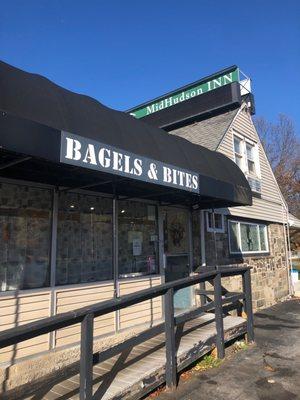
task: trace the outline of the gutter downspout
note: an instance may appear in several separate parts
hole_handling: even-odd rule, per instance
[[[289,224],[288,213],[288,209],[287,211],[287,231],[288,251],[289,276],[289,281],[291,293],[289,293],[293,296],[295,294],[295,290],[294,285],[292,279],[292,265],[291,254],[290,237]]]
[[[291,273],[291,255],[290,242],[289,227],[288,210],[287,208],[283,206],[283,230],[285,249],[286,257],[286,261],[288,284],[289,295],[292,296],[294,295],[294,287],[292,282]]]
[[[205,213],[202,209],[199,214],[200,222],[200,234],[201,254],[201,265],[202,267],[206,267],[206,262],[205,243],[205,223],[204,219]],[[200,295],[200,305],[202,306],[206,304],[206,298],[204,295]],[[202,281],[199,285],[200,290],[206,290],[206,283]]]
[[[212,215],[213,231],[214,246],[215,254],[215,268],[218,269],[218,260],[217,247],[216,236],[215,219],[215,210],[216,209],[212,208]]]

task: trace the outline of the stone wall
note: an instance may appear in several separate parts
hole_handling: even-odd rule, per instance
[[[268,307],[274,304],[288,295],[289,291],[288,284],[288,272],[286,262],[286,256],[282,224],[268,224],[269,254],[265,255],[236,257],[231,256],[229,252],[228,235],[228,224],[225,220],[225,233],[216,233],[216,247],[214,241],[214,234],[206,231],[206,259],[207,265],[246,265],[252,267],[251,275],[252,283],[253,309],[256,310]],[[232,277],[223,280],[223,285],[230,291],[240,291],[242,286],[241,278],[237,277]],[[215,257],[215,247],[217,250],[217,257]]]

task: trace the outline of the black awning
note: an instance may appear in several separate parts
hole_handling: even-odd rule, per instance
[[[0,119],[0,144],[3,150],[32,156],[39,159],[56,163],[60,163],[60,150],[61,130],[118,148],[128,152],[197,173],[199,177],[199,183],[200,189],[198,197],[194,193],[184,192],[183,195],[193,197],[193,203],[199,203],[200,199],[214,199],[223,206],[238,205],[250,205],[252,201],[250,187],[243,173],[232,161],[222,154],[211,151],[201,146],[195,145],[182,138],[171,135],[162,130],[148,125],[123,112],[110,109],[97,101],[87,96],[74,93],[56,85],[44,77],[22,71],[0,61],[0,109],[2,113]],[[82,173],[87,172],[82,168]]]

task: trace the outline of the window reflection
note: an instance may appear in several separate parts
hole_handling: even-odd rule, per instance
[[[119,260],[119,273],[120,277],[124,277],[128,275],[136,275],[153,274],[158,273],[158,235],[157,212],[156,206],[140,202],[123,201],[119,201],[118,205],[119,209],[118,218],[118,238]]]
[[[57,258],[56,281],[57,285],[106,280],[112,279],[113,275],[112,260],[112,200],[95,196],[75,194],[76,193],[64,193],[59,195],[59,202],[57,242]]]
[[[244,252],[259,251],[259,241],[257,227],[256,225],[244,224],[240,224],[241,234],[241,243],[242,251]]]
[[[249,223],[247,222],[229,221],[229,227],[230,253],[260,253],[268,251],[267,232],[267,226],[262,224]]]
[[[164,250],[166,255],[175,254],[180,254],[184,253],[188,255],[189,251],[189,238],[188,219],[188,215],[187,210],[172,208],[171,207],[165,210],[164,225]]]
[[[240,245],[239,247],[238,229],[239,228],[238,223],[232,222],[230,220],[229,224],[230,236],[230,249],[232,253],[236,253],[241,252]]]
[[[44,287],[49,285],[49,260],[51,228],[51,219],[52,197],[49,190],[26,186],[2,183],[0,186],[0,232],[1,236],[0,259],[0,291],[36,288]]]

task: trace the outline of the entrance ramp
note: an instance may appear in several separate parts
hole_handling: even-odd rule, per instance
[[[125,347],[119,353],[108,359],[93,366],[93,399],[113,400],[128,399],[139,399],[161,384],[165,382],[166,351],[165,346],[165,334],[162,333],[138,345]],[[184,322],[176,327],[175,340],[177,352],[177,363],[179,371],[187,367],[214,348],[216,343],[216,332],[215,315],[211,313],[206,313],[191,321]],[[40,399],[55,400],[79,399],[80,381],[79,373],[68,377],[64,376],[47,385],[43,385],[43,391],[27,398],[27,400],[36,400]],[[224,341],[228,342],[245,334],[247,329],[244,318],[227,315],[224,319]]]
[[[215,346],[220,360],[225,356],[225,343],[247,333],[247,341],[252,342],[254,338],[251,292],[251,276],[249,267],[226,268],[214,269],[185,278],[166,283],[133,293],[30,323],[0,332],[0,348],[4,348],[53,331],[81,323],[80,344],[80,359],[76,369],[62,369],[54,376],[35,387],[33,382],[26,386],[27,399],[35,400],[76,399],[84,400],[111,399],[138,399],[164,382],[169,389],[176,389],[178,376],[177,372],[190,365]],[[164,295],[163,308],[163,322],[158,323],[121,343],[101,351],[95,352],[93,335],[94,319],[98,317]],[[174,293],[178,290],[197,285],[201,288],[195,290],[195,294],[200,296],[200,304],[179,315],[174,310]],[[243,292],[238,293],[228,292],[222,285],[222,277],[241,276]],[[238,314],[245,316],[246,320],[227,314],[234,308]],[[207,282],[213,285],[213,290],[206,290],[200,286]],[[3,393],[2,400],[7,399],[9,395],[9,391]],[[25,400],[26,395],[20,398]],[[17,400],[16,396],[12,399]]]

